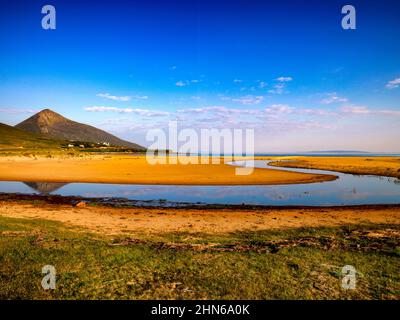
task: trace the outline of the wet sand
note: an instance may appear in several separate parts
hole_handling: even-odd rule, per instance
[[[62,222],[70,226],[82,227],[91,231],[103,234],[127,234],[131,235],[156,234],[175,232],[218,234],[245,231],[254,231],[303,227],[336,226],[369,223],[400,224],[400,206],[368,206],[346,207],[312,208],[261,208],[253,209],[247,208],[243,209],[233,208],[208,209],[168,208],[118,208],[102,206],[90,207],[75,207],[63,204],[28,204],[15,201],[0,201],[0,216],[15,218],[42,219]]]
[[[9,200],[0,202],[0,215],[10,217],[44,219],[59,221],[69,225],[83,227],[96,232],[115,234],[124,233],[199,232],[208,233],[225,233],[250,230],[259,230],[301,227],[333,226],[366,223],[400,224],[400,206],[309,208],[273,208],[237,209],[228,207],[215,209],[211,208],[196,209],[186,208],[116,208],[101,206],[77,208],[67,204],[28,204]],[[120,156],[91,155],[81,158],[42,158],[34,159],[23,157],[8,157],[0,158],[0,180],[64,182],[94,182],[117,183],[201,185],[235,185],[296,183],[313,182],[334,179],[336,176],[315,175],[277,170],[255,169],[251,176],[235,176],[235,168],[224,164],[192,165],[149,165],[144,156]],[[299,161],[292,165],[364,174],[395,174],[400,168],[400,159],[391,157],[277,157],[274,159],[294,159]],[[256,159],[271,159],[270,156]]]
[[[338,172],[356,174],[364,174],[385,176],[396,177],[400,178],[400,157],[386,157],[382,156],[378,157],[369,157],[365,156],[361,157],[318,157],[320,156],[310,157],[297,156],[293,157],[282,157],[281,159],[291,160],[290,163],[284,162],[286,163],[274,162],[270,163],[270,165],[281,166],[296,168],[316,169],[336,171]]]
[[[57,157],[53,158],[5,157],[0,157],[0,181],[51,182],[70,183],[74,182],[99,183],[134,184],[194,185],[271,185],[286,184],[309,183],[327,181],[336,179],[335,175],[325,175],[290,172],[282,170],[256,169],[249,175],[236,175],[235,167],[223,163],[217,164],[160,164],[152,165],[147,162],[145,156],[130,156],[114,155],[110,156],[100,155],[91,155],[80,158],[76,157],[65,158]]]

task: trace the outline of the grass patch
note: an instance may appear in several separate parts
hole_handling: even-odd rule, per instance
[[[161,234],[151,238],[144,236],[140,241],[123,243],[124,237],[109,237],[92,234],[78,228],[70,228],[60,223],[41,220],[27,220],[0,217],[0,299],[7,299],[399,299],[400,293],[398,238],[392,239],[386,232],[399,232],[398,227],[385,225],[366,225],[332,228],[305,228],[277,231],[243,232],[225,235],[183,234]],[[203,251],[157,245],[157,242],[202,245],[209,243],[217,243],[221,245],[263,246],[268,243],[321,237],[335,239],[340,245],[331,247],[299,245],[279,248],[275,253],[260,253],[252,250],[236,251]],[[46,264],[55,265],[57,272],[57,285],[55,291],[45,291],[41,288],[42,268]],[[352,265],[358,270],[356,290],[345,290],[341,288],[341,268],[345,265]],[[383,245],[368,249],[371,242]],[[374,240],[368,241],[368,234],[374,235]]]

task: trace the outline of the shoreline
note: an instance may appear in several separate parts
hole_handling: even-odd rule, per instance
[[[147,162],[145,156],[128,156],[124,155],[104,156],[92,155],[84,157],[62,158],[58,157],[48,158],[10,157],[0,158],[0,181],[48,182],[61,183],[98,183],[121,184],[162,185],[198,185],[207,186],[272,185],[297,184],[315,183],[336,180],[337,176],[331,175],[295,172],[276,169],[255,168],[250,175],[236,175],[236,167],[226,164],[221,158],[219,164],[160,164],[152,165]]]
[[[320,170],[356,175],[369,175],[385,177],[391,177],[400,179],[400,157],[364,157],[366,156],[360,157],[355,156],[347,157],[340,156],[324,157],[319,156],[311,157],[305,157],[301,156],[299,157],[290,157],[286,158],[291,162],[282,162],[281,159],[271,161],[269,165],[279,168],[309,169]],[[382,161],[385,164],[382,166]]]
[[[145,155],[114,155],[89,155],[69,157],[56,156],[48,157],[9,156],[0,157],[0,181],[72,183],[136,184],[146,185],[225,186],[256,185],[284,185],[317,183],[336,180],[338,176],[334,172],[358,175],[374,175],[378,176],[400,178],[400,157],[386,156],[263,156],[255,156],[253,160],[273,161],[269,164],[277,169],[255,168],[252,174],[241,176],[235,174],[236,167],[226,164],[222,157],[219,164],[160,164],[152,165],[147,163]],[[291,168],[324,170],[332,171],[332,175],[287,171],[284,167]],[[239,157],[234,161],[249,160],[249,157]],[[291,160],[290,164],[286,162],[278,163],[282,160]]]
[[[127,207],[90,203],[80,206],[77,197],[10,194],[0,194],[0,238],[7,272],[0,285],[7,289],[0,294],[3,298],[54,299],[109,299],[117,294],[128,299],[268,299],[377,299],[398,299],[398,269],[400,226],[400,205],[364,205],[336,207],[315,207],[217,206],[172,208],[158,207]],[[41,279],[40,269],[50,262],[57,267],[57,280],[64,289],[48,293],[41,290],[26,290],[35,287]],[[347,291],[340,290],[340,279],[334,276],[350,263],[362,276],[357,282],[357,290]],[[238,279],[245,279],[237,288]],[[269,286],[261,285],[268,280]]]
[[[160,203],[159,200],[130,200],[125,198],[95,197],[67,196],[47,194],[48,195],[36,194],[6,193],[0,193],[0,204],[16,202],[42,202],[47,205],[68,205],[74,207],[80,202],[84,202],[90,206],[100,206],[110,208],[126,208],[155,209],[178,209],[183,210],[187,209],[194,210],[221,209],[229,209],[237,211],[260,210],[289,210],[294,209],[298,210],[305,209],[335,209],[339,210],[344,209],[383,209],[400,208],[400,201],[396,204],[379,204],[335,205],[318,206],[296,205],[262,205],[240,204],[217,204],[197,203],[183,202],[161,201],[161,203],[171,204],[171,206],[157,205],[144,205],[147,203]]]
[[[59,183],[70,184],[77,183],[100,184],[123,185],[135,185],[158,186],[210,186],[218,187],[219,186],[271,186],[312,184],[333,181],[338,179],[338,177],[334,175],[319,175],[309,174],[315,176],[313,177],[295,180],[273,181],[244,181],[236,182],[232,181],[224,183],[211,181],[197,182],[188,182],[179,180],[177,181],[158,181],[122,180],[115,179],[105,180],[87,179],[80,181],[65,179],[43,179],[25,178],[21,180],[15,180],[12,178],[4,178],[0,176],[0,182],[26,182]],[[270,169],[261,169],[265,171]]]
[[[329,227],[370,224],[400,225],[400,204],[394,205],[376,205],[337,207],[253,207],[227,206],[185,207],[181,208],[167,207],[151,207],[113,206],[96,203],[89,203],[82,206],[76,204],[78,199],[60,199],[60,197],[41,197],[15,196],[7,199],[4,195],[0,195],[0,216],[9,218],[30,219],[37,221],[54,221],[63,223],[67,226],[78,227],[100,234],[141,236],[146,235],[158,235],[168,233],[178,233],[195,235],[206,234],[220,235],[241,232],[248,232],[268,230],[283,230],[288,228]]]

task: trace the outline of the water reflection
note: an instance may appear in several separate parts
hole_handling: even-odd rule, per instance
[[[334,172],[339,177],[337,180],[319,183],[290,185],[266,186],[259,185],[255,186],[183,186],[161,185],[127,185],[109,184],[75,183],[67,184],[63,183],[29,182],[0,182],[0,192],[15,193],[24,193],[57,194],[65,196],[78,196],[100,198],[122,198],[141,201],[160,200],[166,205],[170,202],[180,202],[218,204],[242,204],[267,205],[305,205],[310,206],[333,205],[382,204],[391,204],[400,203],[400,180],[395,178],[374,176],[345,174]],[[290,171],[332,174],[332,172],[321,170],[283,168]],[[270,166],[264,161],[255,161],[255,167],[279,169]]]
[[[23,183],[36,191],[41,194],[46,195],[54,192],[66,185],[68,184],[66,183],[59,183],[41,182],[23,182]]]

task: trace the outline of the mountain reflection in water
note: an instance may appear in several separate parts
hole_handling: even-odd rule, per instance
[[[158,205],[167,206],[171,203],[236,204],[261,205],[296,205],[309,206],[381,204],[400,204],[400,180],[395,178],[378,176],[354,175],[322,170],[283,168],[287,171],[291,171],[324,174],[334,174],[338,176],[337,180],[319,183],[283,185],[254,185],[232,186],[198,186],[176,185],[152,185],[85,183],[19,182],[0,181],[0,192],[7,193],[19,193],[26,194],[39,193],[44,195],[53,194],[64,196],[79,196],[87,198],[117,199],[122,198],[132,201],[153,201]],[[256,167],[282,170],[282,168],[271,167],[267,161],[257,161],[253,162]],[[238,165],[248,165],[248,163],[234,163]]]
[[[43,195],[46,195],[58,190],[59,189],[68,184],[69,183],[60,183],[42,182],[23,182],[24,184],[38,192]]]

